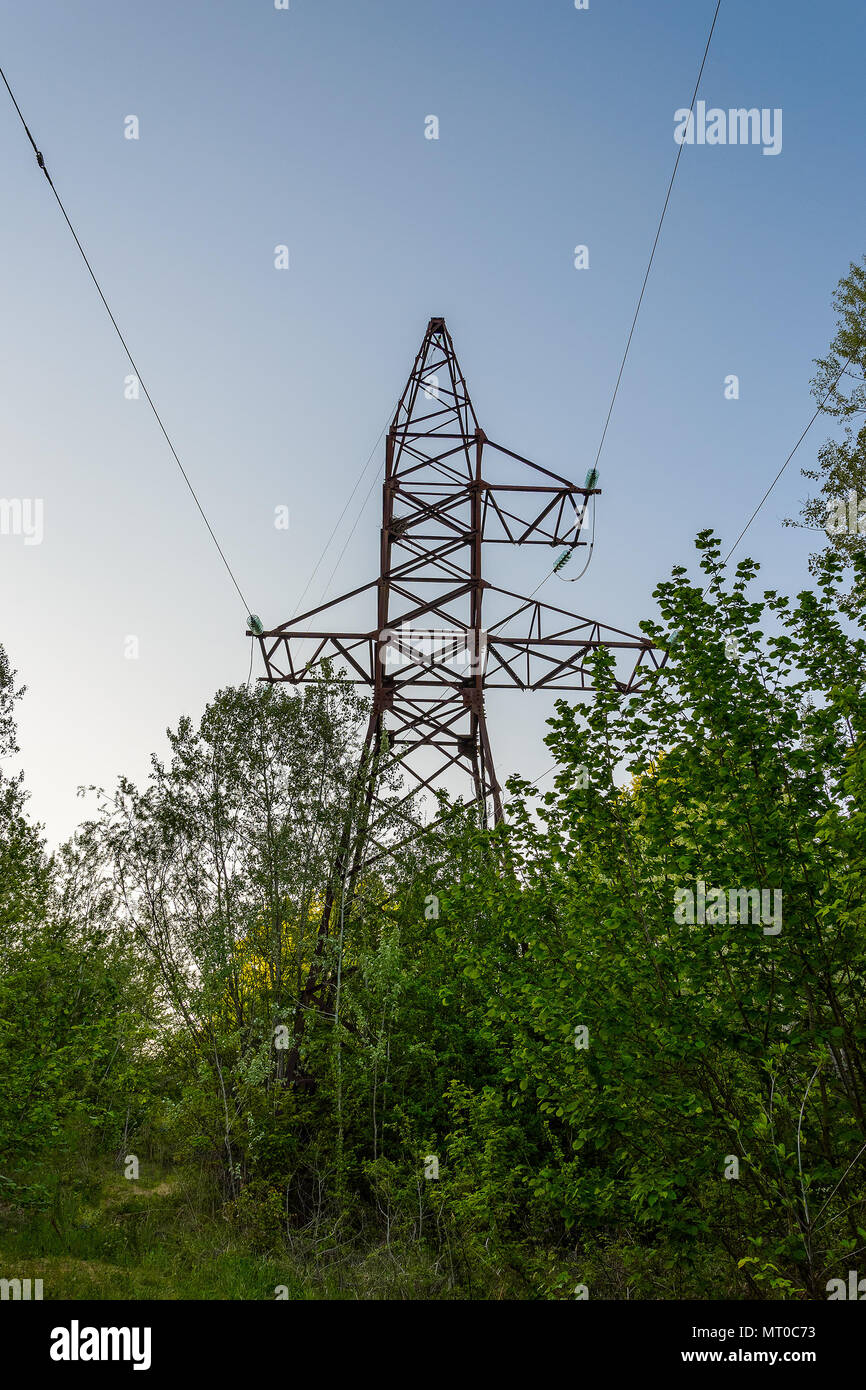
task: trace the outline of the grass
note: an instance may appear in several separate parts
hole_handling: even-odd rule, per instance
[[[25,1214],[7,1206],[0,1210],[0,1276],[42,1279],[44,1300],[274,1299],[276,1286],[286,1286],[292,1299],[321,1297],[305,1277],[280,1258],[252,1252],[222,1217],[208,1218],[195,1204],[196,1195],[184,1174],[166,1170],[132,1181],[112,1170],[95,1173],[91,1170],[82,1190],[61,1189],[51,1211]]]
[[[327,1213],[288,1241],[271,1209],[245,1211],[246,1222],[220,1203],[199,1170],[143,1165],[141,1178],[130,1181],[112,1167],[79,1157],[73,1160],[69,1172],[28,1175],[52,1195],[39,1211],[0,1202],[0,1277],[43,1280],[43,1300],[275,1300],[277,1287],[288,1300],[346,1300],[494,1298],[514,1296],[514,1278],[503,1269],[489,1281],[470,1277],[466,1285],[455,1265],[418,1242],[381,1237],[381,1229],[364,1220],[330,1219]]]
[[[680,1269],[681,1252],[642,1247],[631,1241],[593,1241],[581,1251],[488,1251],[467,1239],[459,1221],[452,1239],[437,1249],[403,1235],[389,1222],[389,1235],[359,1207],[348,1208],[335,1220],[325,1211],[304,1230],[286,1233],[279,1206],[256,1202],[225,1206],[201,1168],[142,1163],[141,1177],[131,1181],[109,1163],[80,1155],[67,1159],[65,1170],[30,1174],[31,1190],[41,1192],[40,1210],[0,1201],[0,1278],[42,1279],[44,1300],[159,1300],[274,1301],[278,1287],[289,1300],[427,1300],[572,1299],[577,1284],[590,1283],[596,1297],[620,1299],[694,1296],[751,1296],[739,1271],[719,1268],[720,1252],[705,1251],[699,1267]]]

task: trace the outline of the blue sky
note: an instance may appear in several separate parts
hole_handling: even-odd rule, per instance
[[[674,159],[674,111],[688,105],[714,7],[710,0],[592,0],[584,13],[569,0],[439,0],[295,0],[282,12],[268,0],[68,4],[3,3],[0,60],[146,380],[250,604],[269,626],[288,618],[405,380],[430,315],[445,315],[483,428],[498,441],[580,481],[593,460]],[[724,0],[700,94],[711,106],[783,109],[783,150],[774,158],[751,146],[687,146],[602,459],[597,547],[585,581],[567,586],[552,578],[539,596],[626,629],[651,614],[654,583],[692,556],[692,536],[708,524],[732,541],[810,416],[812,363],[832,337],[831,290],[866,247],[866,184],[862,175],[864,7],[854,0]],[[164,728],[249,670],[243,610],[145,402],[123,399],[127,365],[6,95],[0,91],[0,156],[4,178],[0,304],[2,497],[44,499],[43,544],[0,535],[1,638],[29,691],[20,713],[22,755],[35,813],[53,843],[69,833],[83,812],[75,787],[146,775],[150,752],[165,749]],[[798,466],[811,464],[823,434],[820,422],[750,531],[745,549],[761,561],[768,586],[794,591],[806,582],[810,536],[781,526],[807,491]],[[551,761],[542,743],[549,699],[504,694],[489,705],[499,772],[537,776]],[[375,489],[336,573],[330,596],[375,577],[379,496]],[[529,593],[549,566],[544,551],[492,559],[491,578]],[[382,459],[380,450],[309,592],[316,602]],[[589,270],[574,270],[574,245],[590,247]],[[289,245],[290,270],[274,269],[275,245]],[[740,376],[740,400],[724,399],[725,376]],[[139,117],[140,140],[124,139],[124,117]],[[278,505],[290,507],[289,532],[273,527]],[[439,140],[424,139],[426,116],[439,117]],[[125,659],[127,637],[138,638],[139,659]]]

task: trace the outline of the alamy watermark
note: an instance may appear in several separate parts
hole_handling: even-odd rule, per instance
[[[22,1279],[17,1278],[0,1278],[0,1300],[25,1301],[41,1301],[43,1297],[43,1280],[26,1278]]]
[[[753,888],[736,888],[728,890],[717,888],[708,889],[703,881],[697,880],[695,891],[684,887],[677,887],[674,892],[674,921],[679,924],[698,925],[732,925],[753,923],[762,925],[764,935],[777,936],[782,930],[782,891]]]
[[[487,632],[470,629],[425,629],[413,628],[404,623],[399,630],[385,629],[379,634],[379,659],[385,666],[402,666],[408,664],[429,667],[447,666],[456,668],[463,672],[474,673],[485,670],[487,655]]]
[[[783,108],[732,108],[728,110],[720,108],[707,108],[707,102],[697,101],[696,110],[680,108],[674,114],[674,139],[677,144],[718,145],[761,145],[763,154],[773,156],[782,152],[782,132]]]
[[[44,537],[44,506],[42,498],[0,498],[0,536],[14,536],[23,538],[24,545],[29,546],[41,545]]]
[[[150,1327],[81,1326],[77,1319],[72,1319],[69,1327],[57,1326],[51,1332],[50,1358],[55,1362],[74,1361],[131,1362],[134,1371],[149,1369],[151,1364],[151,1345],[152,1335]]]
[[[827,536],[854,535],[866,535],[866,499],[859,500],[856,491],[851,489],[845,497],[829,505],[825,525]]]
[[[866,1300],[866,1278],[858,1280],[858,1273],[854,1270],[848,1270],[847,1288],[845,1281],[840,1278],[835,1278],[828,1281],[825,1286],[828,1294],[828,1301],[861,1301]]]

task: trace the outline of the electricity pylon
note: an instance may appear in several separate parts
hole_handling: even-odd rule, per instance
[[[409,795],[436,787],[453,768],[467,774],[484,818],[502,819],[502,804],[485,713],[485,690],[502,688],[573,692],[593,689],[585,661],[599,645],[636,654],[622,690],[631,691],[662,661],[648,638],[633,635],[496,586],[482,576],[484,545],[531,545],[580,551],[587,544],[581,534],[590,499],[599,493],[593,472],[582,487],[490,440],[479,426],[444,319],[432,318],[386,437],[379,578],[268,631],[256,631],[268,681],[298,684],[314,678],[326,660],[373,693],[357,792],[359,811],[367,820],[364,836],[374,837],[376,783],[387,738],[388,766],[397,765],[411,778]],[[376,589],[376,626],[350,629],[341,619]],[[493,461],[502,477],[489,474]]]
[[[479,425],[443,318],[432,318],[386,437],[379,578],[266,632],[252,617],[250,634],[258,638],[268,681],[299,684],[316,678],[325,662],[373,692],[369,723],[324,899],[310,968],[295,1015],[295,1039],[285,1064],[285,1080],[294,1081],[300,1073],[301,1043],[311,1011],[327,1012],[335,995],[335,971],[328,949],[332,920],[343,919],[360,872],[388,852],[375,838],[382,825],[390,828],[402,802],[376,802],[384,769],[401,768],[411,781],[406,799],[438,785],[454,768],[468,776],[483,819],[502,819],[502,803],[485,714],[485,690],[504,689],[585,692],[593,689],[586,659],[600,646],[633,653],[633,664],[620,689],[632,691],[665,660],[650,641],[490,584],[481,571],[485,544],[566,547],[559,563],[586,545],[582,532],[589,502],[599,491],[593,469],[581,487],[490,440]],[[351,623],[359,607],[371,606],[376,590],[376,625]]]

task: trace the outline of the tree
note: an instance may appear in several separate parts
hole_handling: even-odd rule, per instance
[[[26,817],[27,794],[24,788],[24,772],[9,773],[2,764],[19,753],[14,707],[26,691],[15,686],[15,675],[4,649],[0,646],[0,955],[19,941],[31,923],[39,916],[48,885],[49,867],[39,830]]]
[[[821,554],[830,551],[849,561],[862,550],[866,526],[866,256],[861,263],[852,263],[847,275],[841,279],[832,298],[838,325],[827,357],[818,360],[812,390],[824,413],[844,422],[843,439],[829,439],[820,447],[817,469],[802,469],[803,476],[821,484],[819,493],[805,501],[799,522],[789,519],[785,524],[803,526],[821,533],[826,545],[811,557],[812,573],[817,573]]]
[[[171,755],[167,765],[154,758],[149,783],[143,791],[125,779],[80,837],[100,861],[121,922],[128,926],[159,971],[161,998],[172,1027],[184,1035],[191,1074],[206,1085],[209,1104],[195,1111],[235,1196],[254,1127],[291,1101],[275,1095],[293,1075],[293,1058],[304,1080],[312,1081],[319,1033],[331,1037],[332,996],[344,953],[343,882],[333,883],[353,792],[367,707],[350,685],[327,677],[305,687],[305,694],[287,694],[283,687],[225,688],[209,703],[197,727],[186,717],[170,735]],[[341,908],[323,931],[322,908],[330,888]]]
[[[31,1166],[52,1152],[58,1159],[76,1127],[102,1143],[115,1128],[122,1090],[125,1104],[140,1084],[133,1063],[135,1042],[144,1025],[131,1017],[136,1010],[146,1016],[146,996],[130,993],[130,985],[140,972],[106,916],[106,902],[93,887],[93,865],[78,864],[74,873],[72,852],[63,854],[63,871],[46,855],[40,831],[27,818],[23,774],[0,771],[0,1157],[3,1194],[31,1204],[51,1199],[45,1183],[31,1181]],[[14,708],[24,691],[17,688],[7,656],[0,647],[0,759],[18,754]],[[59,1168],[55,1165],[54,1186],[59,1180]]]
[[[841,559],[823,560],[818,593],[803,592],[794,603],[770,591],[759,601],[748,593],[758,567],[746,559],[727,585],[716,537],[699,537],[705,583],[696,586],[681,567],[656,592],[664,622],[643,627],[671,655],[667,667],[635,697],[620,693],[608,653],[596,655],[594,705],[574,708],[560,701],[549,740],[559,766],[555,789],[539,798],[518,781],[506,840],[520,874],[462,873],[443,897],[443,930],[464,973],[487,983],[487,1018],[499,1040],[505,1096],[512,1106],[532,1097],[547,1136],[529,1167],[515,1150],[511,1166],[524,1165],[524,1201],[555,1228],[573,1229],[588,1260],[593,1239],[650,1250],[665,1243],[692,1297],[709,1260],[716,1289],[739,1290],[744,1276],[757,1287],[824,1297],[824,1286],[866,1243],[866,1079],[861,1056],[866,1027],[866,946],[862,931],[863,758],[866,747],[866,642],[846,636],[836,615]]]

